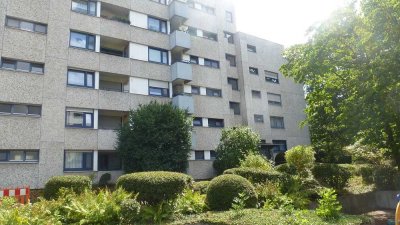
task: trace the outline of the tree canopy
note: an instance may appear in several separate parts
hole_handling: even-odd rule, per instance
[[[124,169],[127,172],[150,171],[168,171],[185,172],[188,163],[188,159],[191,148],[191,119],[185,111],[178,108],[169,103],[163,103],[151,102],[150,104],[144,105],[140,105],[138,109],[130,112],[128,123],[123,126],[118,132],[117,148],[123,161]]]
[[[328,20],[310,29],[311,36],[308,43],[294,46],[286,50],[284,56],[287,60],[287,64],[283,65],[281,70],[285,75],[293,78],[297,81],[305,84],[307,95],[306,122],[310,127],[312,142],[317,152],[324,153],[326,161],[335,161],[338,152],[345,146],[353,143],[358,140],[377,147],[387,148],[398,165],[400,164],[400,6],[399,0],[362,0],[359,7],[354,3],[338,11]]]

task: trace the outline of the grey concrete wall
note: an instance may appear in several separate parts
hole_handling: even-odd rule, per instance
[[[385,209],[390,210],[395,210],[397,205],[396,195],[400,192],[397,191],[377,191],[363,194],[353,195],[347,195],[339,197],[339,201],[340,201],[343,207],[343,212],[351,214],[360,214],[372,211]]]

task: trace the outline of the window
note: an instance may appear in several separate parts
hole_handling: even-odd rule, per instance
[[[205,6],[203,4],[202,9],[203,11],[209,14],[214,15],[215,13],[215,9],[211,7]]]
[[[254,121],[257,123],[264,123],[264,119],[263,115],[259,115],[255,114],[254,117]]]
[[[193,27],[189,27],[187,31],[188,33],[189,34],[193,36],[197,36],[197,29]]]
[[[209,118],[208,121],[208,126],[211,127],[221,128],[224,127],[224,120],[222,119],[213,119]]]
[[[191,89],[191,93],[195,95],[200,95],[200,87],[196,86],[192,86]]]
[[[281,95],[280,94],[268,93],[267,94],[268,100],[268,104],[271,105],[280,105],[278,106],[282,105],[281,99]]]
[[[117,152],[107,152],[99,151],[98,154],[98,170],[101,171],[115,171],[122,170],[122,164],[121,159],[118,154]]]
[[[282,117],[275,117],[271,116],[270,118],[271,128],[284,129],[284,118]]]
[[[283,151],[283,152],[287,150],[287,141],[285,140],[272,140],[272,142],[275,146],[273,147],[273,151],[276,152]]]
[[[217,34],[205,31],[203,31],[203,37],[211,40],[216,41],[218,40]]]
[[[70,46],[73,47],[81,48],[95,51],[95,39],[96,39],[94,35],[87,34],[83,33],[75,32],[71,31],[70,38]]]
[[[232,90],[236,90],[237,91],[239,90],[238,85],[238,79],[233,78],[229,78],[228,76],[227,80],[229,85],[230,84],[232,86]]]
[[[66,117],[66,126],[68,127],[87,128],[93,128],[93,119],[94,119],[92,110],[84,111],[85,110],[80,111],[76,110],[68,110],[67,108]]]
[[[195,151],[195,160],[205,160],[205,156],[204,151]]]
[[[0,162],[38,162],[39,160],[39,150],[0,150]]]
[[[236,67],[236,57],[234,55],[226,54],[226,60],[230,63],[228,64],[232,67]]]
[[[250,67],[249,68],[249,73],[254,75],[258,75],[258,68]]]
[[[240,115],[240,104],[236,102],[229,102],[230,109],[232,109],[234,113],[234,115]]]
[[[156,96],[169,97],[169,90],[168,88],[154,87],[149,86],[149,95]]]
[[[210,67],[215,68],[219,68],[219,62],[214,60],[208,59],[204,59],[204,65]]]
[[[26,21],[19,19],[7,17],[6,20],[6,26],[23,30],[40,33],[46,34],[47,32],[47,25],[43,24]]]
[[[44,64],[34,63],[23,61],[2,58],[1,63],[1,68],[5,69],[21,71],[25,72],[29,72],[33,73],[42,74],[44,73]]]
[[[194,56],[190,55],[190,63],[193,64],[199,64],[199,60],[197,56]]]
[[[276,73],[268,71],[265,70],[266,80],[267,82],[279,84],[279,82],[278,73]]]
[[[210,152],[210,158],[211,160],[215,160],[216,158],[216,151],[212,150]]]
[[[72,11],[89,15],[94,16],[96,16],[96,1],[78,0],[72,0]]]
[[[73,86],[78,86],[85,87],[94,88],[94,73],[92,72],[81,71],[73,70],[68,70],[67,79],[67,84]]]
[[[80,151],[65,151],[64,156],[64,171],[88,171],[93,170],[93,152],[91,151],[86,152]]]
[[[233,44],[234,44],[234,34],[228,32],[224,32],[224,36],[228,41],[228,43]]]
[[[164,64],[168,64],[168,51],[160,49],[153,48],[149,48],[149,61],[152,62],[160,63]]]
[[[222,91],[218,89],[214,89],[208,88],[206,90],[206,94],[207,96],[218,97],[222,97]]]
[[[6,114],[21,115],[36,116],[40,116],[41,114],[41,106],[28,105],[18,104],[12,104],[0,103],[0,114]]]
[[[163,20],[158,19],[153,17],[148,17],[148,29],[154,31],[158,32],[167,33],[167,22]]]
[[[256,47],[252,45],[247,45],[247,49],[249,53],[250,52],[256,53]]]
[[[192,0],[188,0],[187,3],[189,6],[189,7],[200,10],[209,14],[214,15],[215,13],[215,9],[211,7],[204,5],[198,2],[196,2]]]
[[[233,21],[233,16],[231,12],[227,11],[226,12],[226,22],[228,22],[232,23]]]
[[[98,127],[99,129],[108,130],[114,130],[118,129],[122,127],[122,117],[120,116],[115,116],[99,115],[98,123],[99,121]]]
[[[193,119],[193,126],[203,126],[202,118],[196,117]]]
[[[166,0],[150,0],[154,2],[155,2],[166,5]]]
[[[260,91],[252,90],[252,97],[255,98],[261,98],[261,92]]]

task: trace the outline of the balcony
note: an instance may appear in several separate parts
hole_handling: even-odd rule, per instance
[[[171,77],[173,82],[176,83],[176,82],[181,83],[187,83],[191,81],[192,81],[193,75],[192,69],[192,65],[187,63],[181,62],[175,62],[171,67]]]
[[[99,76],[99,89],[101,90],[119,92],[129,93],[129,76],[125,76],[114,74],[101,72]]]
[[[181,53],[186,51],[190,49],[191,47],[191,38],[189,34],[185,32],[177,30],[170,35],[170,47],[172,52],[175,53]]]
[[[104,54],[107,54],[122,57],[129,58],[129,42],[127,41],[122,40],[104,36],[101,36],[100,41],[100,52]]]
[[[181,109],[186,110],[187,110],[189,114],[193,114],[194,112],[194,104],[192,96],[188,95],[176,95],[172,100],[173,105],[174,105]]]
[[[182,1],[176,0],[174,0],[170,3],[169,8],[169,15],[170,19],[171,27],[178,27],[184,23],[188,18],[189,12],[187,3]]]
[[[128,121],[128,113],[126,112],[117,111],[105,110],[99,110],[98,128],[102,130],[115,130],[121,128],[122,124]]]
[[[130,24],[129,14],[130,14],[129,10],[121,7],[103,2],[102,1],[101,8],[100,17],[107,19],[112,20],[123,23],[128,24]]]

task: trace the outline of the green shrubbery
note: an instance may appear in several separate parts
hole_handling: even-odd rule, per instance
[[[285,158],[288,164],[295,167],[298,174],[303,176],[307,176],[307,172],[311,169],[315,161],[315,157],[314,156],[315,152],[313,151],[312,147],[308,146],[296,146],[287,151],[285,155]]]
[[[312,170],[314,177],[323,185],[327,187],[333,188],[338,191],[342,191],[346,186],[351,176],[351,174],[349,170],[348,169],[337,164],[316,164]]]
[[[400,175],[397,169],[398,168],[392,167],[394,166],[384,165],[386,166],[381,166],[376,168],[376,169],[373,173],[373,179],[376,186],[378,190],[399,190],[400,188]]]
[[[324,189],[319,192],[320,198],[318,201],[318,206],[316,209],[316,214],[321,217],[325,219],[336,219],[340,216],[340,212],[342,208],[340,204],[337,199],[337,194],[336,196],[335,190],[326,188],[327,189]]]
[[[289,163],[286,163],[279,165],[274,168],[279,172],[284,173],[290,175],[296,175],[296,168],[292,165],[287,164]]]
[[[209,186],[210,182],[211,181],[197,181],[199,182],[194,182],[192,186],[193,190],[198,192],[202,194],[206,194],[208,186]]]
[[[192,180],[190,176],[180,173],[170,172],[156,171],[158,172],[142,172],[129,174],[121,176],[117,181],[117,187],[120,187],[129,192],[138,193],[138,200],[147,202],[151,204],[157,204],[165,200],[175,199],[178,195],[182,193],[184,189],[188,187]]]
[[[70,189],[74,192],[79,194],[80,193],[81,193],[87,189],[91,189],[92,187],[92,182],[89,177],[85,176],[56,176],[51,178],[50,178],[48,182],[45,184],[44,193],[44,197],[47,199],[52,199],[57,198],[59,192],[61,188],[65,188]]]
[[[257,195],[255,191],[254,186],[246,179],[240,176],[236,175],[229,174],[219,176],[213,179],[210,184],[207,191],[206,202],[208,206],[211,210],[227,210],[231,208],[234,198],[238,197],[239,193],[243,193],[247,198],[245,203],[246,207],[255,207],[257,203]]]
[[[273,163],[259,153],[255,153],[251,152],[245,158],[245,159],[240,161],[240,168],[251,168],[258,169],[266,171],[272,171],[274,170]]]
[[[264,183],[268,181],[281,182],[281,181],[284,177],[284,175],[278,172],[271,170],[273,171],[266,171],[261,169],[251,168],[232,168],[234,169],[229,169],[224,172],[224,174],[233,174],[241,176],[247,179],[253,183]]]

